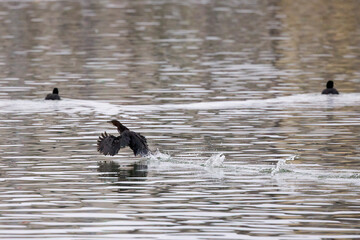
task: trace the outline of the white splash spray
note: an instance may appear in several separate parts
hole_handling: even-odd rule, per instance
[[[296,160],[294,159],[299,156],[297,155],[293,155],[285,159],[281,159],[277,162],[276,166],[272,169],[271,174],[273,176],[278,173],[282,171],[287,170],[287,163],[285,162],[290,161]]]
[[[169,161],[171,159],[171,155],[163,153],[161,153],[158,149],[153,153],[151,153],[147,156],[148,160],[153,161]]]
[[[222,154],[224,153],[216,153],[218,154],[213,154],[207,161],[206,159],[205,166],[208,167],[217,168],[222,167],[225,159],[225,155]]]

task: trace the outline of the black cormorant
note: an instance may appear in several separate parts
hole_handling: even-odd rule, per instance
[[[334,82],[330,80],[330,81],[327,82],[326,89],[325,88],[322,92],[322,94],[339,94],[339,93],[334,87]]]
[[[59,92],[58,88],[54,88],[52,93],[49,93],[45,98],[45,100],[61,100],[60,95],[59,97]]]
[[[112,156],[117,154],[121,148],[128,146],[133,150],[135,157],[136,155],[147,156],[150,151],[148,147],[146,138],[140,134],[129,130],[129,129],[116,120],[112,120],[108,122],[116,126],[120,136],[115,137],[115,136],[107,134],[106,132],[101,134],[97,142],[97,150],[105,155],[110,155]]]

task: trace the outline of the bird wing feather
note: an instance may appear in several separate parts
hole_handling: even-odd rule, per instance
[[[112,156],[117,154],[121,147],[121,144],[120,137],[116,137],[112,135],[110,135],[105,132],[100,135],[97,142],[97,150],[105,155],[110,155]]]
[[[100,135],[97,144],[97,150],[105,155],[110,155],[112,156],[117,154],[121,148],[128,146],[133,150],[135,156],[137,155],[146,156],[149,152],[146,138],[140,134],[128,130],[123,132],[120,136],[116,137],[105,132]]]

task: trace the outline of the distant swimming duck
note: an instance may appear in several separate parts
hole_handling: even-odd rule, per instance
[[[60,95],[59,97],[59,92],[58,88],[54,88],[52,93],[49,93],[45,98],[45,100],[61,100]]]
[[[140,134],[129,130],[129,129],[116,120],[112,120],[108,122],[117,127],[117,129],[121,136],[116,137],[112,135],[107,134],[106,132],[101,134],[98,139],[97,144],[97,150],[101,153],[105,155],[110,155],[112,156],[117,154],[121,148],[128,146],[133,150],[135,156],[139,155],[146,156],[150,151],[148,147],[146,138]]]
[[[330,80],[330,81],[327,82],[326,89],[325,88],[322,92],[322,94],[339,94],[339,93],[334,87],[334,82]]]

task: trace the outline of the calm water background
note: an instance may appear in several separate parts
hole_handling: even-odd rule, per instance
[[[164,1],[160,0],[52,1],[0,1],[0,239],[54,238],[59,239],[331,239],[360,238],[360,69],[360,2],[351,0],[277,1],[231,0],[227,1],[203,0]],[[101,132],[117,133],[106,121],[115,117],[131,128],[146,135],[154,155],[148,158],[134,158],[128,148],[115,157],[104,157],[96,152],[96,139]],[[319,94],[329,79],[335,80],[335,85],[341,94],[337,96],[323,96]],[[46,102],[41,99],[55,87],[60,88],[61,102]]]

